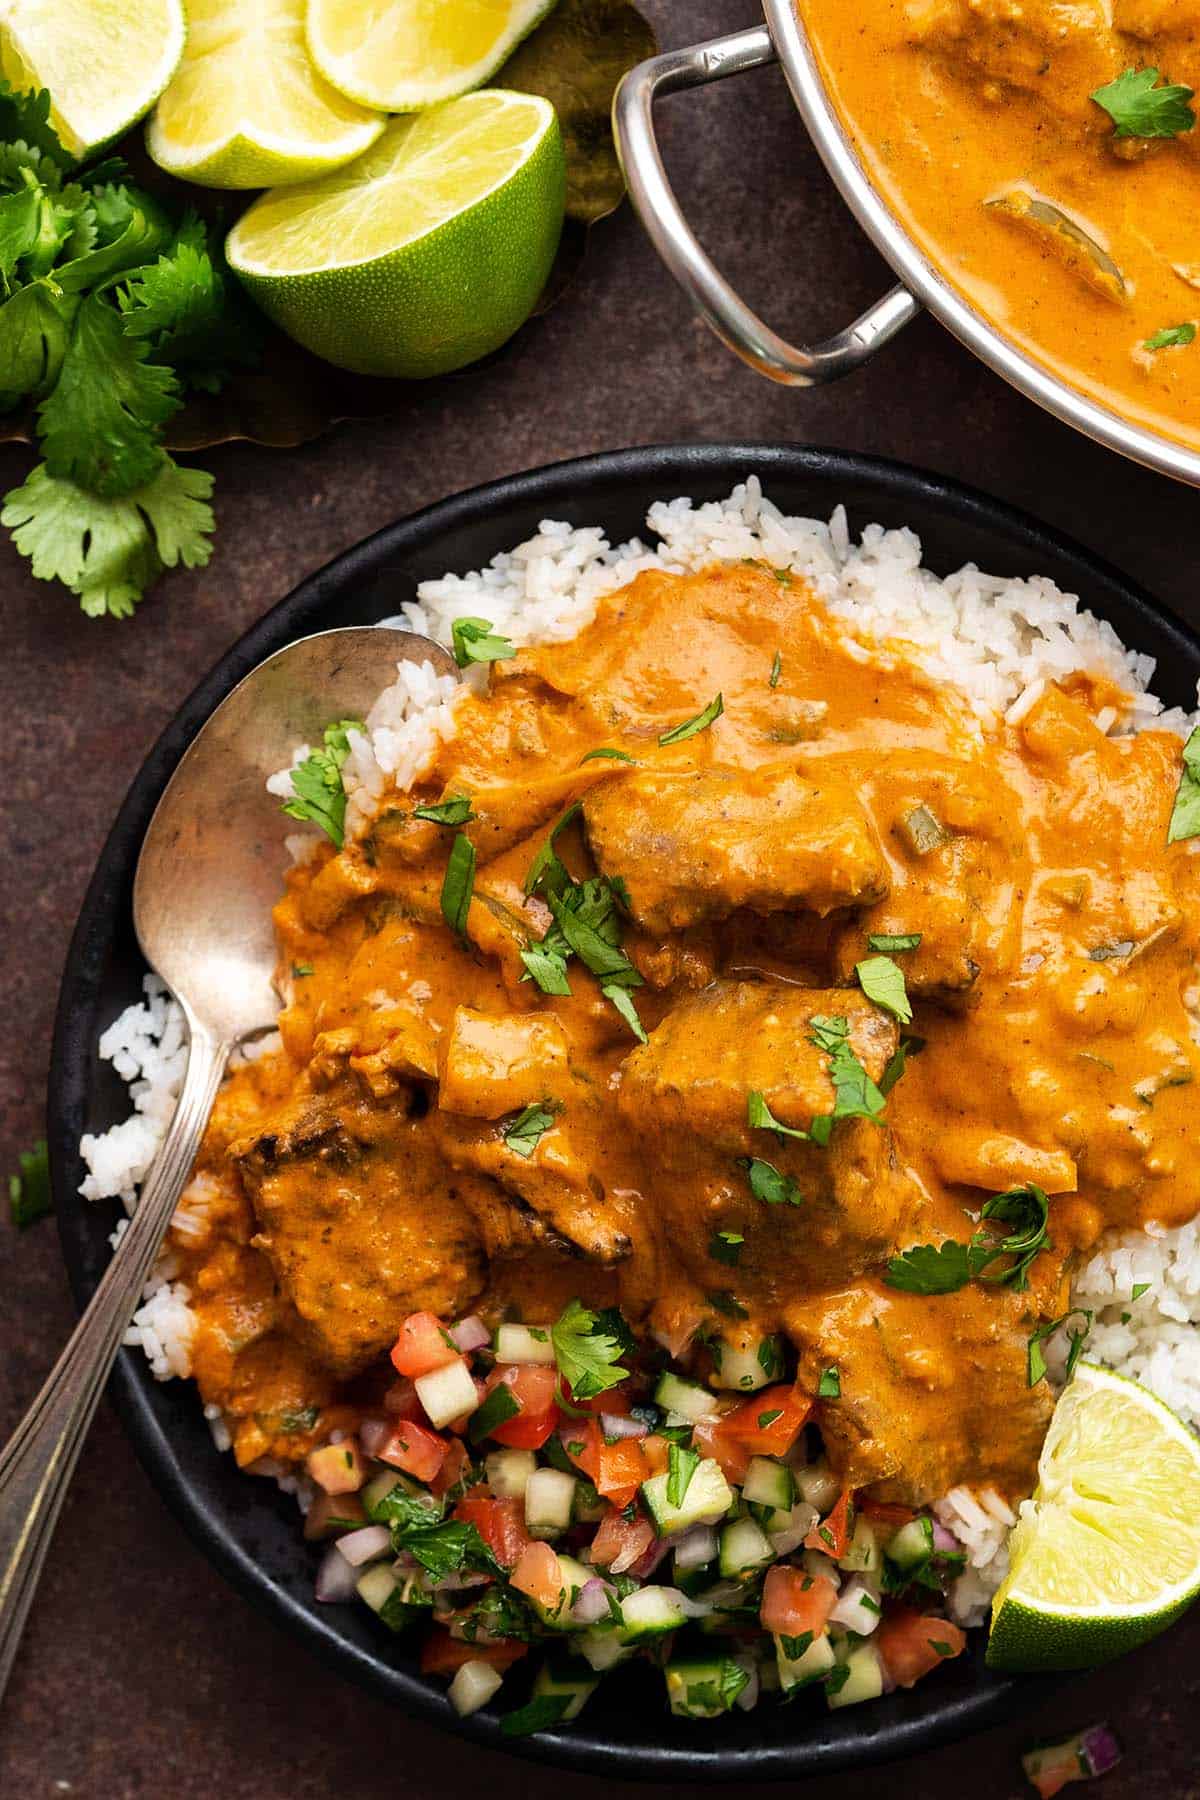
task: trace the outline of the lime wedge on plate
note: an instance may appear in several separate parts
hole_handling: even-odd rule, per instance
[[[181,0],[52,0],[4,0],[0,7],[0,72],[16,90],[48,89],[52,97],[50,120],[65,148],[80,161],[124,133],[150,110],[171,79],[184,49],[185,25]]]
[[[304,39],[304,0],[187,0],[188,39],[183,61],[159,103],[147,132],[147,147],[155,162],[172,174],[206,186],[229,188],[272,186],[319,176],[356,158],[377,139],[386,122],[330,87],[311,65]]]
[[[1200,1439],[1151,1392],[1097,1365],[1081,1363],[1055,1410],[1039,1464],[1039,1485],[1012,1534],[1010,1573],[994,1598],[987,1661],[991,1667],[1013,1671],[1082,1668],[1105,1662],[1158,1634],[1184,1610],[1200,1588]]]
[[[565,197],[565,161],[554,108],[538,96],[489,89],[393,122],[358,161],[321,180],[275,190],[257,200],[231,230],[226,245],[230,265],[265,312],[296,340],[337,366],[374,375],[424,377],[459,368],[500,346],[528,316],[550,272],[561,228]]]
[[[325,0],[323,0],[308,0],[307,39],[314,63],[328,81],[354,100],[388,111],[413,111],[460,95],[488,80],[523,38],[552,10],[555,0]]]

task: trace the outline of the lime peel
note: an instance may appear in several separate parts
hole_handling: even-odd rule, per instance
[[[307,16],[308,45],[314,64],[327,81],[358,103],[394,113],[414,111],[457,97],[488,81],[529,33],[552,11],[556,0],[454,0],[454,4],[429,5],[427,0],[395,0],[365,8],[362,0],[309,0]]]
[[[81,162],[122,135],[150,110],[170,81],[184,51],[185,23],[181,0],[57,0],[49,7],[41,0],[8,0],[0,10],[0,73],[18,90],[47,88],[52,96],[50,119],[65,149]]]

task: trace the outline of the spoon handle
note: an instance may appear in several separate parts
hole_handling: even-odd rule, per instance
[[[54,1528],[89,1425],[192,1165],[232,1046],[216,1041],[192,1019],[187,1072],[172,1121],[144,1183],[140,1203],[91,1302],[38,1395],[0,1456],[0,1698],[4,1692]]]

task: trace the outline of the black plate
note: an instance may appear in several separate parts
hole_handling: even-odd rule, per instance
[[[130,790],[98,863],[68,955],[57,1019],[50,1087],[50,1152],[61,1239],[75,1296],[86,1303],[105,1265],[114,1209],[82,1202],[76,1190],[84,1172],[76,1150],[82,1132],[103,1130],[128,1111],[124,1088],[94,1052],[101,1027],[140,995],[142,968],[131,925],[131,888],[137,854],[154,806],[182,753],[213,709],[254,665],[298,635],[392,615],[423,578],[478,566],[532,533],[544,517],[603,524],[613,542],[641,532],[649,501],[687,493],[701,500],[719,497],[752,472],[788,511],[826,518],[839,500],[847,505],[853,529],[873,520],[917,528],[929,566],[944,573],[970,559],[999,574],[1046,573],[1111,622],[1126,642],[1159,658],[1158,690],[1167,702],[1192,706],[1200,668],[1200,641],[1112,569],[1031,519],[944,479],[890,463],[819,450],[753,444],[631,449],[568,462],[475,489],[381,531],[312,576],[263,618],[205,678],[160,738]],[[318,1607],[313,1598],[314,1552],[301,1540],[295,1507],[268,1483],[239,1476],[230,1457],[216,1454],[191,1385],[154,1383],[140,1352],[122,1351],[112,1380],[114,1397],[143,1464],[191,1536],[235,1587],[347,1676],[435,1723],[492,1746],[609,1776],[714,1780],[780,1778],[865,1764],[914,1752],[996,1722],[1027,1701],[1023,1681],[997,1678],[983,1667],[981,1644],[913,1691],[830,1714],[814,1699],[694,1726],[669,1717],[661,1684],[644,1664],[605,1680],[578,1723],[512,1743],[501,1736],[495,1708],[456,1721],[441,1683],[421,1679],[408,1644],[389,1638],[363,1607]]]

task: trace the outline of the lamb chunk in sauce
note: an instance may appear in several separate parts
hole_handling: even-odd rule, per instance
[[[172,1246],[198,1318],[191,1363],[205,1397],[230,1420],[240,1461],[298,1460],[313,1442],[377,1409],[391,1377],[387,1351],[408,1311],[552,1322],[569,1299],[621,1308],[638,1332],[675,1346],[700,1378],[722,1352],[777,1335],[790,1342],[807,1393],[836,1365],[842,1394],[821,1399],[816,1416],[839,1477],[882,1498],[926,1502],[958,1484],[993,1484],[1012,1500],[1030,1492],[1050,1396],[1027,1382],[1029,1335],[1064,1310],[1072,1265],[1109,1225],[1178,1224],[1200,1212],[1194,1130],[1200,858],[1166,840],[1181,746],[1168,732],[1111,735],[1128,702],[1099,674],[1030,692],[1015,723],[980,720],[958,695],[902,657],[869,655],[794,573],[739,565],[678,577],[648,574],[601,602],[595,621],[572,642],[521,653],[456,708],[457,729],[389,823],[292,871],[276,914],[282,986],[281,1044],[225,1084]],[[898,1291],[888,1266],[917,1246],[970,1241],[988,1196],[1030,1182],[1048,1194],[1048,1239],[1019,1288],[973,1280],[954,1293]],[[463,935],[449,929],[439,903],[455,829],[409,830],[414,803],[471,794],[476,886]],[[565,952],[549,900],[587,884],[604,932]],[[857,972],[890,939],[906,993],[869,998]],[[724,710],[681,740],[718,690]]]

